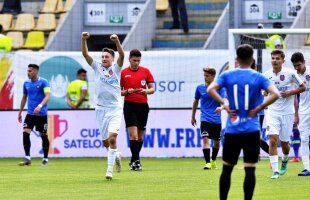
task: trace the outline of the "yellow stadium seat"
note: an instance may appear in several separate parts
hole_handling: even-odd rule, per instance
[[[2,36],[4,37],[0,37],[0,51],[9,52],[11,51],[12,47],[12,38],[7,36]]]
[[[0,14],[0,23],[3,27],[3,31],[8,31],[12,29],[13,25],[13,15],[11,14]]]
[[[23,33],[18,31],[12,31],[14,32],[9,32],[8,31],[7,36],[12,38],[12,48],[15,49],[19,49],[23,47],[24,43]]]
[[[45,47],[45,43],[44,32],[40,31],[32,31],[28,32],[25,44],[23,47],[23,48],[32,49],[38,49],[43,48]]]
[[[73,4],[73,1],[75,0],[66,0],[66,2],[64,8],[65,13],[66,12],[70,10]]]
[[[56,23],[56,19],[55,14],[40,14],[38,18],[37,25],[35,28],[35,30],[44,31],[48,31],[55,30],[57,25]]]
[[[66,14],[67,13],[61,13],[59,17],[58,24],[58,25],[62,23],[64,18],[65,18]]]
[[[305,46],[310,46],[310,34],[308,34],[307,39],[306,43],[305,41]]]
[[[54,13],[56,12],[57,6],[59,0],[45,0],[43,7],[40,11],[40,13]]]
[[[51,31],[49,34],[47,42],[47,44],[53,40],[55,33],[55,31]]]
[[[168,10],[169,6],[169,4],[168,0],[156,0],[156,11],[164,11]]]
[[[17,17],[16,24],[15,22],[14,30],[19,31],[29,31],[33,29],[34,29],[35,25],[34,16],[31,14],[25,13],[23,14],[19,14]]]

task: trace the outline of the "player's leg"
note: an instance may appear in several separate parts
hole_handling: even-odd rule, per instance
[[[42,166],[47,166],[48,164],[48,159],[49,145],[49,141],[47,133],[48,128],[47,117],[48,116],[35,116],[36,118],[36,131],[40,132],[41,140],[42,138],[42,143],[43,155]]]
[[[223,161],[223,165],[222,172],[220,178],[220,200],[226,200],[227,198],[231,183],[231,175],[234,167],[237,163],[241,150],[240,139],[240,134],[233,134],[225,133],[224,137],[223,154],[223,158],[222,156]]]
[[[139,109],[137,109],[137,114],[138,122],[137,120],[138,126],[137,124],[138,130],[138,138],[137,142],[138,146],[137,153],[137,157],[135,163],[135,170],[137,171],[141,171],[142,169],[141,161],[140,158],[140,154],[143,144],[144,136],[148,118],[149,108],[148,104],[146,103],[144,104],[138,104]]]
[[[293,127],[292,134],[293,132],[292,139],[292,144],[294,152],[294,158],[289,161],[291,162],[299,162],[299,151],[301,139],[300,138],[300,133],[297,126],[295,124]]]
[[[209,139],[213,139],[213,143],[211,159],[211,165],[212,169],[217,169],[216,159],[219,151],[220,146],[221,132],[221,128],[222,130],[221,124],[210,124],[212,131],[210,132]]]
[[[205,161],[205,166],[202,168],[206,170],[208,169],[211,169],[210,156],[210,151],[209,140],[208,123],[204,121],[202,121],[200,125],[201,136],[202,140],[202,149]]]
[[[260,133],[258,130],[257,132],[246,134],[242,139],[243,150],[244,156],[244,163],[245,177],[243,186],[244,192],[244,200],[248,200],[252,199],[256,182],[255,171],[256,167],[255,166],[258,161],[260,149]]]
[[[20,166],[29,165],[31,164],[30,147],[31,147],[30,134],[34,126],[34,120],[32,115],[29,115],[27,114],[24,121],[23,126],[23,144],[25,155],[24,159],[19,164]]]
[[[292,114],[293,115],[288,115],[282,116],[282,127],[280,133],[279,132],[279,137],[281,144],[283,154],[282,157],[282,161],[280,171],[279,170],[280,174],[281,175],[285,174],[288,168],[288,158],[290,150],[290,144],[289,144],[291,132],[287,130],[291,130],[293,129],[293,125],[294,115]]]
[[[269,153],[270,163],[273,171],[273,175],[271,177],[272,179],[276,179],[279,177],[278,162],[278,154],[277,150],[278,138],[280,130],[281,121],[281,116],[275,116],[268,114],[265,115],[266,119],[266,123],[267,125],[266,132],[269,137]]]
[[[138,144],[137,139],[138,141],[138,127],[137,129],[138,120],[136,111],[134,103],[126,102],[125,101],[123,110],[124,112],[124,118],[126,125],[127,131],[129,135],[129,143],[131,154],[131,159],[129,164],[130,170],[135,170],[134,162],[137,160]]]
[[[297,175],[301,176],[310,176],[309,161],[309,146],[310,128],[310,115],[300,115],[300,124],[299,126],[301,138],[301,153],[304,170]]]

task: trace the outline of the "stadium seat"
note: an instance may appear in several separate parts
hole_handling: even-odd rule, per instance
[[[11,13],[16,14],[21,13],[21,0],[4,0],[3,5],[1,12],[4,13]]]
[[[70,10],[73,4],[73,1],[75,0],[66,0],[66,2],[64,8],[65,13],[66,12]]]
[[[164,11],[168,10],[169,6],[169,4],[168,0],[156,0],[156,11]]]
[[[14,30],[19,31],[32,31],[30,30],[34,29],[35,25],[34,16],[31,14],[26,13],[24,14],[19,14],[17,17],[16,24],[15,22]]]
[[[62,23],[64,18],[66,15],[66,13],[61,13],[59,17],[58,24],[58,25]]]
[[[23,48],[32,49],[38,49],[43,48],[45,47],[45,43],[44,32],[40,31],[32,31],[28,32],[25,44],[23,47]]]
[[[23,33],[18,31],[12,31],[14,32],[9,32],[8,31],[7,36],[12,38],[12,48],[14,49],[18,49],[23,48],[21,47],[25,44],[24,43]]]
[[[3,27],[3,31],[8,31],[12,29],[13,25],[13,15],[11,14],[0,14],[0,23]]]
[[[40,11],[40,13],[53,13],[57,12],[56,9],[57,9],[57,5],[59,0],[45,0],[43,7]]]
[[[53,40],[55,33],[55,31],[51,31],[49,34],[47,42],[47,44]]]
[[[306,43],[305,41],[305,46],[310,46],[310,34],[308,34],[307,39]]]
[[[37,25],[35,28],[35,30],[44,31],[48,31],[55,30],[57,25],[56,23],[56,19],[55,14],[40,14],[38,18]]]

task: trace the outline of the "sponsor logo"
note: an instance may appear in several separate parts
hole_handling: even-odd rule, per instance
[[[65,119],[61,119],[59,115],[49,115],[48,118],[48,130],[47,130],[49,141],[50,139],[50,145],[49,154],[60,154],[60,150],[56,147],[54,147],[53,143],[55,139],[60,138],[67,132],[68,128],[68,121]]]

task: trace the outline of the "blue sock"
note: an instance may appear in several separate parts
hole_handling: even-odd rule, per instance
[[[298,129],[294,129],[292,130],[293,134],[292,143],[294,151],[294,155],[297,159],[299,156],[300,140],[300,134]]]

